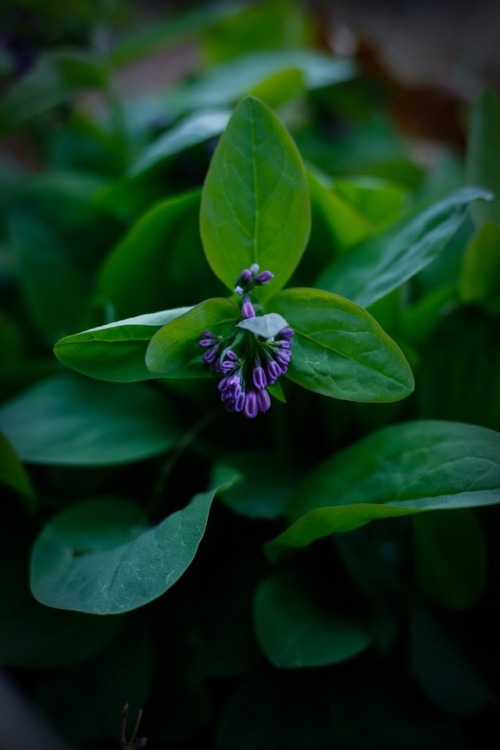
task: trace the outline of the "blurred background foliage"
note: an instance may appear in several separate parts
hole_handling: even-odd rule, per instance
[[[276,403],[270,427],[235,423],[223,414],[191,436],[200,416],[219,407],[211,382],[159,380],[152,386],[98,384],[66,376],[51,351],[58,338],[125,317],[191,304],[225,292],[206,264],[198,232],[200,189],[219,136],[237,100],[252,93],[274,107],[293,135],[309,171],[314,223],[307,250],[292,285],[322,285],[332,264],[363,242],[381,243],[396,226],[465,182],[500,191],[500,63],[495,33],[496,3],[480,3],[463,9],[450,2],[404,4],[257,2],[163,4],[102,0],[10,0],[0,9],[0,399],[9,405],[17,396],[20,438],[41,452],[23,465],[7,440],[0,442],[0,475],[3,485],[1,537],[0,660],[6,697],[0,705],[0,746],[20,748],[29,729],[33,748],[117,748],[122,705],[145,709],[142,729],[150,747],[284,750],[340,747],[356,750],[491,747],[500,740],[499,703],[498,599],[500,518],[496,507],[381,521],[316,543],[283,566],[271,566],[261,547],[282,529],[281,517],[298,479],[323,459],[383,425],[415,418],[447,419],[500,429],[499,199],[476,203],[434,262],[370,306],[370,311],[402,348],[414,369],[417,387],[412,398],[390,405],[351,404],[288,388],[288,407]],[[102,617],[48,608],[32,599],[27,575],[33,541],[54,514],[88,498],[134,500],[157,522],[208,486],[214,463],[232,466],[247,477],[240,490],[229,488],[215,505],[198,555],[178,586],[146,607],[119,616]],[[304,653],[284,653],[281,647],[298,622],[310,636]],[[91,419],[95,431],[92,455],[83,441]],[[172,457],[171,448],[186,433],[191,437]]]

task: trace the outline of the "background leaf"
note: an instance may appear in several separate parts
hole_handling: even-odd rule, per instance
[[[338,616],[322,609],[314,600],[308,591],[289,575],[278,573],[264,580],[256,593],[254,612],[257,638],[260,646],[268,658],[276,667],[285,668],[317,667],[340,662],[349,659],[363,651],[370,645],[373,636],[366,624],[353,618]]]
[[[459,290],[461,299],[467,303],[479,303],[492,312],[496,313],[500,312],[500,227],[496,223],[487,221],[478,230],[467,247],[463,260],[462,270],[459,282]]]
[[[123,384],[119,386],[62,375],[47,379],[0,408],[0,426],[23,461],[31,463],[74,466],[101,466],[119,464],[140,460],[162,453],[175,445],[178,430],[173,427],[171,414],[164,398],[160,393],[140,384]]]
[[[117,614],[135,609],[159,597],[175,584],[192,562],[206,527],[208,513],[216,491],[212,490],[195,496],[189,505],[169,516],[157,526],[148,529],[140,509],[132,503],[120,500],[90,500],[71,507],[49,521],[38,538],[33,549],[31,565],[31,587],[35,597],[47,606],[97,614]]]
[[[149,379],[156,377],[146,368],[145,359],[147,347],[153,335],[163,326],[191,309],[186,307],[142,315],[108,324],[66,337],[57,342],[53,351],[61,363],[82,374],[104,380],[116,382],[131,382]]]
[[[323,291],[311,289],[291,289],[281,292],[271,299],[269,307],[281,314],[295,331],[292,348],[292,357],[287,377],[312,391],[337,398],[363,402],[385,402],[398,400],[410,394],[413,388],[413,379],[411,371],[402,353],[394,342],[365,310],[346,299]]]
[[[246,98],[235,110],[214,154],[203,188],[201,208],[201,234],[206,256],[215,274],[232,290],[242,269],[256,262],[264,270],[271,270],[275,277],[269,284],[256,290],[256,295],[262,299],[282,287],[292,274],[305,248],[310,229],[310,209],[306,179],[300,156],[290,136],[277,118],[264,104],[253,98]]]
[[[468,135],[466,169],[467,180],[472,184],[477,184],[485,187],[493,193],[493,199],[488,203],[479,203],[473,207],[473,216],[477,224],[489,220],[500,221],[500,100],[495,92],[490,89],[485,89],[472,110]]]
[[[204,329],[208,329],[216,335],[227,335],[234,327],[236,323],[241,317],[241,313],[238,307],[229,300],[221,298],[207,300],[160,329],[153,337],[148,347],[146,355],[146,365],[153,373],[160,374],[164,377],[203,377],[207,372],[201,357],[201,350],[199,344],[200,335]]]
[[[33,509],[36,505],[36,498],[33,487],[24,467],[10,444],[3,434],[0,433],[0,482],[19,493],[24,499],[28,509]]]
[[[285,548],[303,547],[322,537],[356,528],[374,519],[415,513],[421,511],[474,507],[498,503],[500,499],[500,433],[477,426],[444,421],[420,420],[390,426],[377,431],[329,459],[304,479],[289,508],[289,515],[297,520],[283,533],[267,545],[267,550],[272,557]]]
[[[460,190],[410,218],[402,220],[392,227],[364,241],[326,268],[317,281],[319,287],[345,296],[363,306],[367,307],[405,282],[434,260],[462,223],[469,204],[479,199],[488,199],[492,196],[484,189],[469,187]]]

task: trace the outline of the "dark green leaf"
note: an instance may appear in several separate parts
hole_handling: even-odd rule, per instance
[[[163,326],[192,308],[185,307],[135,317],[115,322],[66,337],[57,342],[54,348],[54,353],[63,364],[82,374],[92,377],[115,382],[131,382],[144,380],[156,377],[146,368],[145,359],[147,347],[153,335]]]
[[[36,498],[32,484],[21,462],[10,444],[3,434],[0,433],[0,483],[4,484],[17,492],[22,496],[28,509],[33,509],[36,504]]]
[[[481,529],[473,511],[465,508],[456,510],[452,513],[440,512],[416,515],[413,520],[416,579],[421,589],[430,597],[442,605],[455,609],[462,609],[472,606],[480,596],[485,582],[486,568],[485,547]]]
[[[468,246],[463,259],[462,271],[459,284],[460,298],[467,303],[482,303],[485,308],[494,312],[500,312],[500,227],[495,222],[485,222],[474,236]]]
[[[162,375],[162,377],[203,377],[206,372],[201,356],[201,350],[199,344],[200,336],[203,330],[209,330],[215,335],[228,335],[241,317],[240,309],[233,303],[226,299],[220,298],[207,300],[169,323],[158,331],[151,340],[146,353],[146,365],[153,373]]]
[[[201,208],[201,235],[207,258],[216,275],[232,290],[241,271],[255,263],[274,273],[274,280],[256,290],[257,296],[262,298],[281,288],[291,276],[305,248],[310,229],[310,208],[306,178],[300,156],[291,138],[279,120],[264,104],[253,98],[246,98],[235,110],[215,152],[203,188]]]
[[[31,565],[31,585],[34,596],[42,603],[53,607],[97,614],[116,614],[136,609],[159,597],[175,584],[192,562],[204,533],[211,504],[216,490],[195,495],[189,505],[169,516],[156,526],[148,528],[141,510],[130,502],[119,500],[89,500],[65,510],[49,522],[42,531],[34,546]]]
[[[404,356],[395,343],[382,329],[370,314],[360,307],[346,299],[323,291],[311,289],[290,289],[279,293],[272,299],[270,306],[284,316],[295,332],[292,348],[292,358],[287,375],[291,380],[313,391],[336,398],[364,402],[386,402],[395,401],[409,395],[413,389],[413,376]]]
[[[399,424],[381,429],[334,456],[305,478],[290,507],[290,517],[298,519],[287,530],[267,545],[268,552],[273,557],[286,548],[300,548],[330,534],[357,528],[374,519],[411,514],[424,511],[473,507],[500,503],[500,433],[485,428],[454,422],[422,420]]]
[[[286,574],[280,573],[267,578],[258,588],[255,601],[254,614],[257,638],[260,646],[268,658],[276,667],[283,668],[315,667],[333,664],[349,659],[363,651],[369,646],[372,640],[372,634],[365,624],[352,618],[337,616],[321,609],[304,588]]]
[[[489,200],[492,196],[482,188],[466,187],[412,217],[401,221],[387,230],[374,236],[359,244],[348,253],[332,263],[321,275],[317,283],[320,287],[347,297],[366,307],[401,285],[435,259],[460,226],[470,203],[479,199]]]
[[[468,137],[467,152],[466,175],[469,183],[483,186],[494,194],[493,200],[488,203],[480,203],[474,206],[472,211],[475,221],[479,224],[488,220],[500,221],[500,100],[495,92],[487,88],[480,97],[472,111]]]
[[[44,381],[0,408],[0,426],[23,461],[34,463],[76,466],[101,466],[126,463],[143,459],[162,453],[173,446],[177,438],[177,431],[172,425],[172,419],[162,394],[138,383],[114,385],[67,376],[57,376]]]

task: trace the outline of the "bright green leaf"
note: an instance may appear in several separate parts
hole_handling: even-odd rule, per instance
[[[146,365],[153,373],[162,375],[162,377],[203,377],[206,371],[202,360],[199,342],[202,331],[208,329],[215,335],[228,335],[241,317],[240,309],[231,301],[222,298],[208,299],[163,327],[153,336],[146,352]]]
[[[459,286],[460,298],[467,303],[481,303],[489,310],[493,312],[500,312],[500,229],[499,225],[493,222],[486,222],[480,228],[469,243],[464,256]]]
[[[410,218],[398,221],[396,225],[364,241],[327,267],[316,282],[319,287],[347,297],[366,307],[373,303],[412,277],[435,259],[460,226],[470,203],[479,199],[488,200],[492,196],[481,188],[467,187],[460,190]]]
[[[54,353],[63,364],[82,374],[99,379],[117,382],[131,382],[144,380],[156,377],[146,368],[145,357],[147,347],[153,335],[163,326],[192,308],[185,307],[135,317],[115,322],[66,337],[57,342],[54,348]]]
[[[480,203],[473,206],[472,213],[475,220],[478,225],[488,220],[500,221],[500,100],[497,94],[491,89],[486,89],[482,94],[472,110],[468,136],[466,170],[466,176],[469,183],[484,186],[494,194],[493,200],[488,203]]]
[[[500,433],[481,427],[455,422],[422,420],[394,425],[378,430],[328,460],[304,479],[290,506],[290,517],[297,519],[288,529],[267,545],[268,552],[273,557],[288,548],[300,548],[335,532],[349,531],[377,518],[406,515],[424,511],[473,507],[500,503]]]
[[[344,661],[364,651],[372,642],[372,634],[365,624],[352,618],[335,615],[322,609],[310,595],[305,587],[299,584],[289,575],[281,573],[265,579],[257,591],[254,607],[254,616],[257,638],[260,646],[268,658],[277,668],[289,668],[314,667],[329,665]]]
[[[0,426],[22,460],[31,463],[76,466],[101,466],[119,464],[140,460],[162,453],[173,446],[177,438],[177,430],[172,427],[172,419],[162,394],[141,384],[125,384],[115,385],[61,375],[44,381],[0,408]]]
[[[400,350],[369,313],[348,300],[330,293],[313,289],[290,289],[279,293],[272,299],[270,306],[284,316],[295,332],[292,348],[292,357],[287,377],[308,389],[335,398],[364,402],[386,402],[395,401],[409,395],[413,389],[413,377],[409,366]]]
[[[416,515],[413,520],[415,565],[415,575],[420,588],[430,597],[442,605],[455,609],[462,609],[472,606],[480,596],[485,581],[486,571],[485,546],[480,526],[472,510],[464,508],[456,510],[452,513],[440,512]]]
[[[33,594],[40,602],[53,607],[97,614],[117,614],[138,608],[159,597],[175,584],[192,562],[204,533],[211,504],[216,490],[195,495],[189,505],[169,516],[156,526],[148,528],[141,510],[130,502],[119,500],[88,500],[66,510],[48,522],[34,545],[31,564],[31,585]]]
[[[310,208],[306,178],[300,156],[291,138],[279,120],[263,103],[248,97],[235,110],[214,154],[203,188],[201,208],[201,233],[206,256],[215,274],[232,290],[241,271],[255,263],[274,273],[274,279],[267,285],[256,289],[256,295],[262,299],[282,287],[290,277],[302,256],[309,235],[310,221]]]

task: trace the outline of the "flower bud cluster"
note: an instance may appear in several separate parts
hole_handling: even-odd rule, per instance
[[[235,327],[229,336],[225,337],[215,335],[207,330],[202,332],[199,344],[205,350],[202,357],[205,364],[221,377],[218,386],[222,401],[229,412],[242,413],[249,418],[255,418],[259,412],[265,412],[271,407],[271,400],[267,388],[286,372],[292,356],[291,347],[294,331],[287,325],[273,337],[266,339],[252,331]],[[265,284],[274,277],[268,270],[260,273],[258,265],[254,265],[240,273],[235,290],[242,298],[242,316],[244,320],[256,315],[248,294],[255,285]]]

